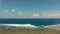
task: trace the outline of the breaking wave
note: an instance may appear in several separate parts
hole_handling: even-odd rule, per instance
[[[60,30],[60,24],[56,24],[58,25],[52,25],[44,26],[44,28],[49,29],[53,29]]]
[[[0,26],[8,26],[8,27],[12,26],[17,27],[21,27],[32,28],[42,28],[43,27],[45,29],[53,29],[60,30],[60,24],[55,25],[51,25],[43,26],[45,25],[37,26],[30,24],[0,24]]]
[[[24,27],[33,28],[37,28],[39,27],[29,24],[0,24],[2,26],[9,26],[20,27]]]

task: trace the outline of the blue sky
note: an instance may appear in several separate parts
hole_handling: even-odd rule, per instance
[[[0,18],[60,18],[60,1],[59,3],[60,0],[0,0]]]

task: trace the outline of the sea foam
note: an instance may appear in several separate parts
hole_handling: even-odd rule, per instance
[[[49,29],[53,29],[60,30],[60,24],[55,25],[51,25],[43,26],[45,25],[37,26],[30,24],[0,24],[0,26],[6,26],[11,27],[9,26],[20,27],[31,28],[40,28]]]
[[[44,26],[44,28],[49,29],[53,29],[60,30],[60,24],[56,24],[58,25],[52,25]]]
[[[18,27],[22,27],[33,28],[39,28],[37,26],[29,24],[0,24],[0,25],[7,26],[11,26]]]

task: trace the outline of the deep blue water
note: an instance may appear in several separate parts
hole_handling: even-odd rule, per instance
[[[0,19],[0,24],[28,24],[39,25],[51,25],[56,24],[60,24],[60,19]]]

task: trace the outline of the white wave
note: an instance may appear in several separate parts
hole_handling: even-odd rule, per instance
[[[32,28],[42,28],[49,29],[53,29],[60,30],[60,24],[54,25],[50,25],[46,26],[42,25],[40,27],[30,24],[0,24],[2,26],[10,26],[8,27],[12,26],[17,27],[21,27]]]
[[[0,24],[0,25],[7,26],[11,26],[20,27],[24,27],[33,28],[37,28],[39,27],[29,24]]]
[[[53,29],[60,30],[60,24],[56,24],[58,25],[52,25],[44,26],[44,28],[49,29]]]

